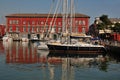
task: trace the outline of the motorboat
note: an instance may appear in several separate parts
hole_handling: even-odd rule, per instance
[[[21,39],[23,43],[24,42],[28,42],[29,40],[27,36],[25,35],[23,35]]]
[[[31,39],[29,40],[34,41],[39,41],[39,40],[36,34],[31,34]]]
[[[46,42],[40,42],[39,46],[38,44],[38,49],[41,50],[48,50],[48,47]]]
[[[9,42],[13,41],[13,39],[11,35],[9,34],[5,34],[7,35],[4,35],[2,39],[4,43],[5,42]]]

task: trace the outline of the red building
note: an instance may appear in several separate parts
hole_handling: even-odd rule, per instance
[[[8,33],[12,34],[15,38],[16,35],[19,36],[22,34],[30,34],[34,33],[39,35],[40,36],[42,32],[47,32],[49,30],[53,33],[55,33],[56,34],[61,32],[62,30],[62,14],[55,14],[57,15],[49,14],[11,14],[6,16],[7,24],[6,22],[7,26],[7,29],[6,29]],[[72,28],[73,33],[74,32],[81,33],[82,31],[87,32],[88,30],[89,23],[89,19],[90,17],[86,15],[82,14],[75,14],[75,18],[73,18],[74,20],[73,19],[74,23],[73,21],[74,24]],[[65,25],[68,26],[70,25],[70,17],[67,18],[67,23],[69,23]],[[52,17],[55,16],[54,18]]]
[[[1,24],[0,25],[0,37],[4,36],[5,32],[5,25]]]
[[[120,34],[118,33],[114,33],[112,34],[113,40],[119,41],[120,43]]]

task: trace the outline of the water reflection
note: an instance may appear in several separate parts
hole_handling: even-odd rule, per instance
[[[65,59],[69,60],[71,65],[79,65],[77,64],[81,65],[80,64],[83,66],[85,65],[87,66],[93,64],[91,63],[98,64],[99,61],[103,61],[101,60],[105,58],[101,55],[93,54],[68,54],[61,53],[63,54],[57,53],[49,53],[49,51],[43,50],[38,50],[36,44],[36,43],[20,42],[14,42],[10,44],[7,43],[5,44],[4,45],[6,52],[6,63],[44,63],[48,62],[54,64],[58,64],[58,63],[62,64],[61,63],[66,61],[67,60],[63,61],[63,59]]]
[[[56,80],[58,75],[60,79],[58,80],[74,80],[75,78],[75,69],[78,68],[98,68],[98,69],[103,71],[107,71],[108,66],[106,57],[102,56],[103,55],[91,54],[68,54],[60,53],[62,54],[55,53],[51,53],[48,51],[42,50],[38,50],[37,47],[37,43],[35,43],[29,42],[31,43],[25,42],[15,42],[11,43],[3,43],[5,49],[6,55],[6,63],[9,64],[9,63],[14,64],[24,64],[24,65],[28,64],[32,64],[37,65],[36,67],[37,69],[41,69],[42,67],[43,73],[42,71],[44,79],[49,75],[50,80]],[[30,69],[30,66],[32,70],[33,69],[33,65],[29,65],[29,68],[25,68],[27,66],[24,66],[25,69],[26,70]],[[19,66],[20,68],[20,65]]]
[[[109,53],[108,55],[113,62],[115,60],[118,64],[120,61],[120,53]]]
[[[4,44],[4,45],[6,52],[6,63],[34,63],[41,62],[41,59],[38,53],[37,52],[37,47],[33,45],[35,44],[34,43],[22,42],[14,42],[14,44],[13,42],[11,46],[10,44],[8,48],[8,44]]]
[[[37,80],[76,80],[80,80],[80,78],[84,79],[85,80],[92,80],[97,78],[103,80],[103,78],[99,76],[107,77],[108,75],[111,76],[114,74],[115,77],[119,78],[119,74],[120,68],[119,70],[120,65],[118,64],[119,62],[119,56],[114,54],[109,54],[109,56],[106,56],[94,54],[74,54],[56,53],[52,53],[48,51],[44,50],[38,50],[37,47],[37,42],[31,43],[33,42],[27,43],[29,42],[12,42],[10,43],[0,42],[1,46],[0,47],[0,51],[3,51],[3,53],[4,54],[0,55],[1,62],[0,65],[1,73],[2,73],[0,77],[3,80],[7,80],[4,78],[8,78],[11,79],[16,78],[16,80],[32,80],[37,78]],[[6,77],[3,77],[7,75],[11,75]],[[109,80],[110,78],[106,79]],[[116,80],[116,78],[113,79]],[[5,61],[6,63],[3,62]],[[85,75],[88,74],[90,75]],[[3,47],[2,45],[3,43]],[[100,75],[97,75],[98,74]],[[97,76],[94,76],[95,75]],[[93,79],[90,79],[91,78]]]
[[[59,57],[63,59],[64,60],[66,60],[63,62],[66,62],[67,59],[67,63],[65,63],[70,65],[70,66],[81,67],[89,67],[87,68],[92,67],[93,67],[97,66],[103,62],[107,61],[106,57],[102,56],[104,55],[90,54],[60,54],[54,53],[56,54],[50,53],[49,52],[48,57],[55,57],[59,58]]]
[[[4,49],[3,44],[0,40],[0,54],[4,53]]]

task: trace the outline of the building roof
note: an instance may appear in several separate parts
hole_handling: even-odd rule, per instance
[[[113,23],[120,23],[120,18],[110,18],[109,20]]]
[[[10,14],[5,17],[11,17],[20,18],[24,18],[22,17],[27,18],[39,18],[48,17],[48,16],[49,15],[50,18],[51,17],[52,18],[54,14],[50,14],[50,16],[49,14],[39,14],[35,13],[36,14],[32,14],[24,13],[26,14],[23,13],[21,14]],[[83,18],[91,18],[89,16],[84,14],[77,13],[76,12],[75,17],[77,17],[80,18],[78,17]],[[57,17],[62,17],[62,14],[56,14]],[[69,17],[70,17],[70,16],[69,15]]]

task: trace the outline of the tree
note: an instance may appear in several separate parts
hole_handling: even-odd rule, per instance
[[[104,39],[109,37],[107,37],[108,35],[108,33],[106,33],[106,29],[109,29],[110,25],[112,24],[110,20],[109,20],[107,15],[103,15],[101,16],[100,17],[100,21],[102,22],[97,24],[97,29],[99,30],[103,30],[104,32],[104,34],[99,34],[99,36],[102,36],[100,37]]]
[[[93,35],[91,36],[97,37],[99,32],[98,33],[97,25],[95,24],[93,24],[89,26],[89,29],[88,34]]]
[[[97,29],[99,30],[103,30],[104,29],[106,25],[104,23],[101,23],[97,24]]]
[[[100,18],[100,20],[107,26],[105,26],[107,29],[108,25],[111,25],[112,24],[110,20],[109,20],[107,15],[102,15]]]
[[[111,22],[108,18],[108,16],[107,15],[103,15],[98,18],[100,19],[96,19],[92,25],[91,24],[89,28],[89,32],[91,35],[98,36],[99,36],[99,30],[103,30],[104,32],[105,37],[106,35],[106,30],[104,29],[108,29],[112,23]]]

